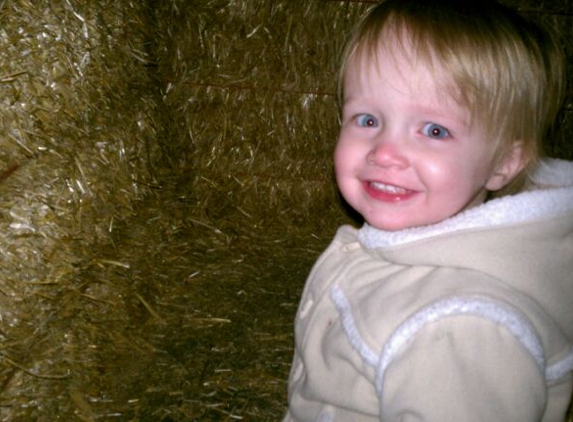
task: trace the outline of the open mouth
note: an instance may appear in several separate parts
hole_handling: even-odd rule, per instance
[[[407,189],[393,185],[379,182],[370,181],[368,182],[364,182],[364,187],[367,194],[374,199],[386,202],[398,202],[407,200],[416,195],[417,192],[412,190]]]
[[[370,182],[369,184],[371,188],[377,190],[391,194],[399,195],[403,195],[408,193],[411,192],[403,188],[378,182]]]

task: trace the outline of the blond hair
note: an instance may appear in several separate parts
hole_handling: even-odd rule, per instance
[[[387,40],[398,41],[412,46],[418,60],[432,68],[443,69],[453,82],[450,92],[454,98],[469,109],[473,123],[483,125],[493,144],[492,151],[500,161],[517,142],[521,143],[527,166],[509,185],[493,195],[498,196],[518,191],[523,187],[528,171],[535,166],[542,152],[543,141],[553,125],[564,98],[565,86],[565,57],[553,35],[509,9],[493,1],[479,0],[385,0],[369,12],[356,27],[347,45],[343,58],[339,83],[341,99],[343,94],[343,81],[350,64],[358,60],[375,60],[379,48],[387,48]]]

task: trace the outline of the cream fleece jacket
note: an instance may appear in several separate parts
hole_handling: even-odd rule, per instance
[[[295,355],[289,383],[289,409],[283,421],[457,421],[563,421],[573,385],[573,183],[573,163],[560,160],[545,160],[533,177],[536,188],[519,194],[490,201],[437,224],[394,232],[384,232],[365,225],[361,230],[342,226],[331,244],[316,263],[307,281],[295,322]]]

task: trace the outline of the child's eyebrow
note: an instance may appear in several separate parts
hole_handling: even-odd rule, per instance
[[[466,107],[456,102],[453,98],[449,97],[448,101],[440,101],[435,104],[420,104],[417,108],[421,114],[425,114],[439,118],[458,121],[466,125],[468,125],[471,120],[470,110]]]

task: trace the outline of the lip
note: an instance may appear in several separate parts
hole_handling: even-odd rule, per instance
[[[376,181],[363,181],[363,189],[369,197],[382,202],[395,203],[402,202],[410,199],[418,194],[418,192],[393,185]]]

